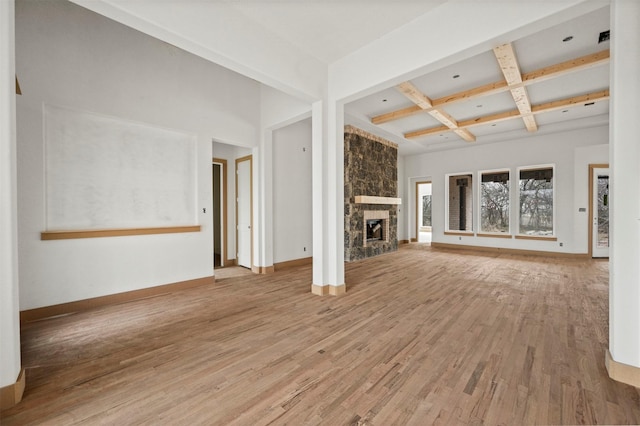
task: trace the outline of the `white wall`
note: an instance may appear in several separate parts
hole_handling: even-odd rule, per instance
[[[273,138],[273,260],[276,263],[312,256],[312,184],[311,119],[306,119],[274,131]]]
[[[308,103],[266,86],[261,86],[261,127],[259,149],[254,150],[254,189],[254,218],[258,219],[254,226],[253,236],[254,240],[254,265],[266,267],[272,266],[274,262],[273,255],[274,251],[273,184],[273,140],[275,131],[309,117],[311,105]]]
[[[587,253],[588,247],[583,233],[587,232],[588,212],[578,212],[579,207],[587,207],[588,189],[588,163],[606,163],[608,158],[602,144],[608,143],[608,127],[601,126],[547,135],[532,136],[517,140],[467,147],[463,149],[412,156],[405,159],[405,180],[413,184],[416,177],[431,176],[433,196],[432,202],[433,242],[571,253]],[[445,225],[445,174],[471,171],[474,175],[474,232],[477,232],[478,200],[477,185],[478,171],[509,168],[512,176],[516,176],[517,168],[543,164],[555,164],[554,187],[556,204],[555,219],[557,241],[537,241],[467,236],[444,235]],[[415,208],[411,207],[407,215],[409,223],[415,223]],[[414,206],[412,201],[403,199],[403,204]],[[517,194],[512,194],[512,208],[516,199]],[[512,233],[515,233],[515,221],[512,220]],[[581,223],[584,229],[578,229],[576,223]],[[413,192],[409,191],[406,196],[413,197]]]
[[[311,103],[299,99],[288,95],[280,91],[265,85],[261,85],[261,125],[263,129],[275,129],[298,121],[302,118],[310,117],[311,113]]]
[[[17,113],[18,145],[19,244],[21,283],[20,309],[28,309],[198,278],[212,275],[212,186],[211,177],[212,139],[248,146],[257,144],[260,113],[260,88],[258,83],[67,2],[20,0],[16,6],[16,66],[24,94],[18,101]],[[42,107],[43,102],[197,134],[197,187],[198,219],[203,231],[196,233],[49,241],[41,241],[39,233],[44,229],[45,201]]]
[[[311,99],[321,93],[326,79],[326,64],[278,35],[249,19],[231,3],[224,1],[189,1],[189,9],[197,12],[188,19],[178,19],[183,9],[175,5],[181,2],[167,1],[92,0],[71,0],[74,2],[179,47],[282,91]]]

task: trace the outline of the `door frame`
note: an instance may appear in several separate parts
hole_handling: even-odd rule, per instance
[[[594,213],[593,208],[594,186],[593,182],[594,174],[594,169],[601,168],[611,168],[607,162],[606,164],[589,164],[589,185],[588,183],[589,190],[588,201],[589,205],[588,234],[588,256],[593,259],[593,225]]]
[[[253,231],[254,227],[253,222],[253,178],[252,155],[249,155],[235,159],[235,193],[236,197],[235,212],[235,219],[236,229],[235,233],[236,237],[236,265],[239,265],[238,256],[239,239],[238,236],[238,194],[238,164],[245,161],[249,161],[249,186],[250,190],[249,197],[250,223],[250,265],[249,269],[253,271]]]
[[[432,184],[432,180],[426,180],[424,181],[420,180],[415,182],[415,235],[416,235],[415,239],[411,237],[411,242],[419,242],[419,210],[421,206],[421,203],[419,199],[419,186],[422,184]],[[433,203],[432,206],[433,209]],[[433,201],[433,196],[432,199]],[[433,230],[433,225],[432,228]]]
[[[221,244],[222,246],[221,267],[231,266],[231,262],[228,258],[228,240],[227,233],[228,235],[227,220],[227,200],[228,182],[227,161],[228,160],[214,157],[212,160],[212,167],[214,163],[221,167],[222,183],[221,206],[221,218],[222,240]],[[215,249],[214,254],[215,256]]]

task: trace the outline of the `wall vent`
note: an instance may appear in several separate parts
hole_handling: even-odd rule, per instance
[[[604,31],[599,34],[598,44],[602,43],[609,40],[610,38],[610,30],[606,30],[608,31]]]

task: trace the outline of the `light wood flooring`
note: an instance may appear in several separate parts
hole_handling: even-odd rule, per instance
[[[604,364],[608,338],[608,265],[606,261],[566,260],[439,250],[413,243],[391,254],[346,265],[347,294],[337,297],[320,297],[310,294],[311,266],[291,268],[270,275],[232,274],[207,286],[26,324],[23,328],[23,364],[27,370],[27,387],[22,403],[2,414],[1,425],[28,424],[285,425],[572,424],[640,424],[640,390],[608,379]]]

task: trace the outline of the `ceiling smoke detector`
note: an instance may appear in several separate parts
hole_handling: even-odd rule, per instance
[[[604,31],[599,34],[598,43],[599,44],[609,40],[610,38],[610,30],[606,30],[608,31]]]

